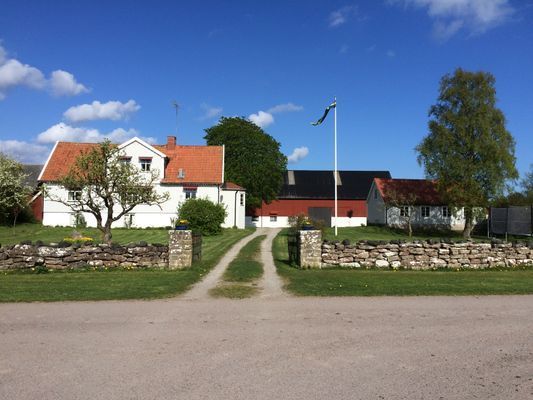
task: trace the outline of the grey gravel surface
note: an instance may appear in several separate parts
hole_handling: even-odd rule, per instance
[[[383,399],[533,399],[533,296],[358,298],[298,298],[286,296],[277,298],[255,298],[247,300],[173,300],[12,304],[0,304],[0,399]]]

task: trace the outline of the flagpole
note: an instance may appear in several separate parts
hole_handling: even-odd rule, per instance
[[[335,235],[336,237],[338,233],[337,230],[338,207],[337,200],[337,177],[338,173],[337,168],[337,113],[336,96],[334,99],[335,106],[334,111],[334,157],[335,159],[334,164],[335,164],[334,168],[335,168],[334,174],[335,194]]]

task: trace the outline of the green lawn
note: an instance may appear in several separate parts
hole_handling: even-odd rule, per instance
[[[12,227],[0,226],[0,244],[5,245],[18,243],[24,240],[28,240],[35,241],[39,240],[47,243],[60,241],[67,237],[70,237],[74,231],[80,232],[83,236],[95,239],[95,242],[99,242],[101,237],[100,231],[95,228],[83,228],[79,229],[70,227],[50,227],[39,224],[20,224],[13,229]],[[134,242],[145,241],[149,243],[168,243],[168,230],[164,228],[150,229],[137,229],[115,228],[112,229],[113,241],[122,244]]]
[[[235,259],[229,265],[223,276],[223,282],[216,287],[210,290],[210,294],[216,297],[224,297],[238,299],[250,297],[256,294],[258,290],[254,283],[262,276],[263,272],[262,264],[258,259],[262,241],[266,238],[266,235],[260,235],[253,239],[243,247]]]
[[[287,281],[286,288],[291,293],[301,296],[386,296],[451,295],[484,295],[507,294],[533,294],[533,268],[509,270],[451,271],[413,271],[329,269],[311,269],[301,270],[288,265],[287,236],[287,231],[283,230],[275,239],[273,245],[273,253],[278,273]]]
[[[58,301],[71,300],[145,299],[169,297],[182,293],[203,276],[211,269],[232,245],[242,238],[252,233],[251,229],[241,230],[225,229],[220,236],[203,237],[202,260],[193,264],[192,268],[179,271],[151,270],[119,270],[97,271],[52,272],[45,274],[36,274],[20,272],[0,273],[0,302]],[[138,230],[146,233],[138,239],[153,241],[145,234],[159,230]],[[163,235],[159,235],[159,242],[165,242]],[[132,233],[137,230],[128,230]]]
[[[359,226],[361,227],[338,228],[338,236],[335,237],[334,232],[334,228],[327,228],[323,239],[332,240],[337,240],[341,241],[347,239],[353,242],[364,240],[418,240],[439,237],[444,237],[456,239],[462,239],[461,232],[447,232],[443,234],[429,235],[430,234],[421,235],[423,234],[415,235],[410,238],[406,233],[401,230],[380,226]]]

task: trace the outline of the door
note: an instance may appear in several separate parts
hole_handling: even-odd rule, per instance
[[[308,210],[308,215],[311,220],[324,222],[323,223],[326,228],[327,227],[331,227],[331,222],[332,208],[328,207],[309,207]]]

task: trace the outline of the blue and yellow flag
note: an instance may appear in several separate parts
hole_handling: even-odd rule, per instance
[[[331,109],[336,107],[336,101],[335,101],[332,103],[327,107],[326,108],[322,117],[315,122],[310,123],[314,126],[320,125],[325,119]]]

